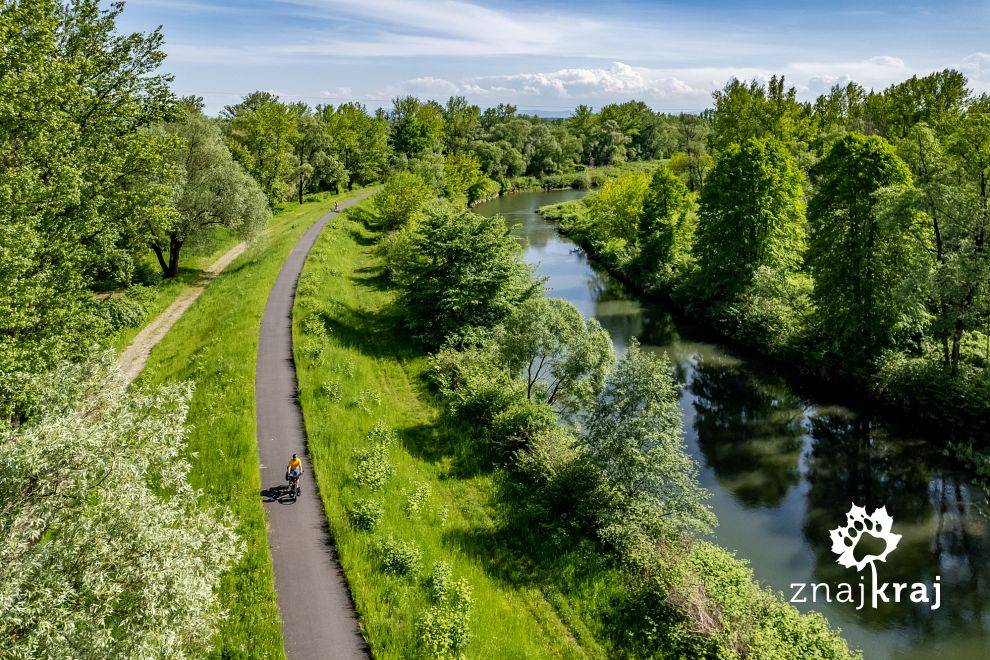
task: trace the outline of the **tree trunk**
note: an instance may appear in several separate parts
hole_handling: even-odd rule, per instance
[[[299,204],[302,205],[303,203],[304,192],[303,190],[304,186],[303,181],[303,177],[301,174],[299,178],[298,190],[298,194]]]
[[[167,276],[168,264],[164,256],[164,253],[160,245],[156,243],[152,243],[151,246],[157,258],[163,273],[163,276]]]
[[[179,257],[182,245],[182,241],[173,236],[170,238],[169,255],[167,268],[164,274],[164,278],[172,278],[176,277],[178,273]]]
[[[956,376],[958,374],[958,370],[960,355],[961,340],[964,334],[964,330],[960,321],[957,321],[956,328],[953,334],[952,340],[951,359],[951,372],[952,376]]]

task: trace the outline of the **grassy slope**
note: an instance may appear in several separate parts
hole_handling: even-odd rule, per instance
[[[621,590],[613,570],[599,558],[578,548],[561,548],[529,539],[519,548],[498,522],[499,472],[477,467],[463,432],[448,424],[422,382],[427,360],[410,347],[391,306],[393,294],[381,286],[378,261],[372,252],[373,235],[354,219],[326,228],[301,275],[294,313],[295,354],[312,459],[333,534],[371,647],[377,658],[409,658],[416,643],[416,623],[430,605],[422,581],[383,574],[374,548],[378,540],[389,535],[418,542],[424,552],[422,579],[436,560],[450,561],[455,578],[468,577],[476,597],[471,626],[474,638],[466,655],[473,658],[606,657],[615,646],[604,638],[606,611],[620,599]],[[398,430],[401,440],[390,452],[397,472],[380,493],[370,493],[351,480],[354,448],[369,446],[366,434],[378,420]],[[347,508],[358,497],[383,501],[386,515],[373,533],[357,531],[348,523]],[[432,493],[425,511],[411,520],[404,511],[407,493],[424,482]]]
[[[261,502],[255,426],[254,381],[257,339],[267,295],[288,253],[308,227],[332,207],[333,199],[344,200],[349,194],[302,206],[292,205],[275,218],[262,237],[222,273],[184,315],[154,351],[138,382],[139,387],[191,379],[196,385],[188,420],[191,426],[190,450],[195,453],[191,481],[204,491],[204,500],[227,505],[238,518],[240,531],[248,546],[245,558],[224,578],[222,598],[231,615],[220,634],[215,655],[219,657],[284,658],[269,549],[267,545],[265,515]]]
[[[110,340],[110,345],[119,352],[126,348],[140,331],[171,304],[182,292],[198,280],[202,272],[229,250],[240,242],[239,238],[224,232],[224,236],[218,243],[216,248],[208,254],[189,254],[184,257],[178,274],[175,278],[164,279],[152,286],[147,287],[142,291],[140,299],[145,311],[145,318],[141,325],[121,328]],[[157,260],[149,268],[158,269]],[[149,263],[154,260],[150,257]]]

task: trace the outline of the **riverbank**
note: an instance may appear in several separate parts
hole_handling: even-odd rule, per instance
[[[576,200],[543,207],[539,210],[542,216],[555,224],[559,231],[579,245],[597,264],[639,296],[665,306],[675,313],[696,322],[697,315],[706,318],[710,330],[726,343],[755,353],[774,362],[780,368],[817,381],[829,390],[840,391],[852,396],[868,399],[870,405],[898,418],[901,424],[920,427],[926,435],[949,440],[962,446],[974,446],[985,452],[990,434],[990,379],[986,369],[966,369],[953,378],[930,356],[887,355],[876,365],[839,375],[807,356],[815,337],[806,336],[792,342],[774,339],[774,329],[765,318],[747,316],[747,311],[734,303],[724,303],[701,308],[679,290],[681,282],[667,281],[658,286],[650,286],[607,255],[578,227],[587,210],[582,202]],[[972,464],[971,453],[960,453],[960,459]]]
[[[509,195],[477,210],[482,214],[503,216],[526,246],[526,258],[546,280],[550,295],[572,301],[585,316],[597,319],[609,332],[618,350],[634,337],[648,350],[667,353],[681,387],[681,409],[685,422],[685,443],[701,465],[700,482],[713,494],[711,504],[720,522],[714,533],[715,541],[748,559],[759,582],[787,593],[790,583],[849,580],[850,573],[835,563],[828,532],[844,519],[851,500],[871,508],[886,506],[903,538],[884,566],[883,573],[907,581],[942,579],[945,593],[955,593],[936,613],[904,605],[859,611],[838,603],[796,606],[821,611],[870,660],[918,660],[938,655],[970,659],[982,658],[989,632],[982,623],[980,603],[990,596],[982,586],[990,566],[984,495],[964,470],[906,429],[892,427],[847,392],[799,386],[817,379],[797,378],[751,350],[724,350],[725,343],[699,318],[685,326],[649,298],[636,296],[534,211],[542,205],[575,199],[578,192]],[[945,549],[936,556],[930,554],[933,547]]]

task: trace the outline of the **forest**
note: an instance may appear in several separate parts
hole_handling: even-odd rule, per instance
[[[211,118],[198,97],[178,97],[164,66],[163,32],[119,33],[122,4],[28,0],[3,4],[0,14],[0,539],[0,643],[9,657],[283,657],[258,489],[250,406],[230,393],[252,390],[253,374],[236,372],[229,362],[250,364],[266,290],[297,235],[349,191],[375,185],[376,193],[323,237],[300,282],[294,322],[302,408],[312,428],[348,428],[351,444],[313,447],[315,477],[341,497],[328,500],[328,515],[372,650],[382,657],[461,657],[499,639],[499,617],[522,616],[512,638],[536,655],[558,658],[578,648],[586,657],[856,658],[821,614],[801,614],[755,580],[745,562],[707,540],[715,521],[683,438],[671,363],[634,345],[617,358],[607,333],[566,302],[549,298],[502,220],[471,213],[473,203],[520,190],[574,188],[595,192],[543,212],[622,279],[741,344],[832,383],[850,383],[904,415],[944,430],[955,452],[989,475],[990,311],[986,234],[990,217],[990,97],[972,95],[962,74],[949,69],[873,91],[849,82],[808,103],[782,78],[727,82],[704,113],[670,115],[636,101],[575,109],[566,119],[524,115],[506,103],[483,109],[456,95],[442,103],[405,95],[374,111],[358,103],[310,106],[256,90]],[[214,335],[170,364],[185,378],[168,379],[167,364],[131,389],[122,382],[114,351],[200,271],[189,265],[243,239],[255,246],[243,268],[218,281],[236,337],[225,344]],[[199,435],[218,418],[250,446],[219,453]],[[498,547],[499,570],[527,574],[526,588],[506,587],[470,549]],[[407,409],[383,412],[379,383],[404,382]],[[210,481],[204,456],[243,478],[245,483]],[[481,539],[442,537],[449,516]]]

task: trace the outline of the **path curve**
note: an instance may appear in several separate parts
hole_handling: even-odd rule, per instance
[[[306,471],[302,483],[303,495],[293,503],[283,505],[267,496],[265,505],[269,523],[268,532],[287,659],[292,660],[367,658],[369,654],[359,631],[357,616],[327,528],[327,518],[313,478],[306,450],[306,436],[302,412],[296,399],[297,383],[292,350],[292,310],[296,284],[307,256],[324,226],[337,212],[330,212],[317,221],[299,240],[286,260],[269,295],[260,330],[256,366],[256,404],[257,434],[262,485],[268,493],[284,484],[285,465],[293,452],[302,457]],[[369,193],[340,205],[344,208],[367,197]]]
[[[162,340],[171,328],[200,295],[204,292],[210,282],[247,248],[248,242],[241,242],[232,248],[205,270],[194,284],[183,291],[179,295],[169,306],[137,334],[129,345],[119,354],[118,361],[126,385],[130,385],[136,379],[144,367],[154,346]]]

